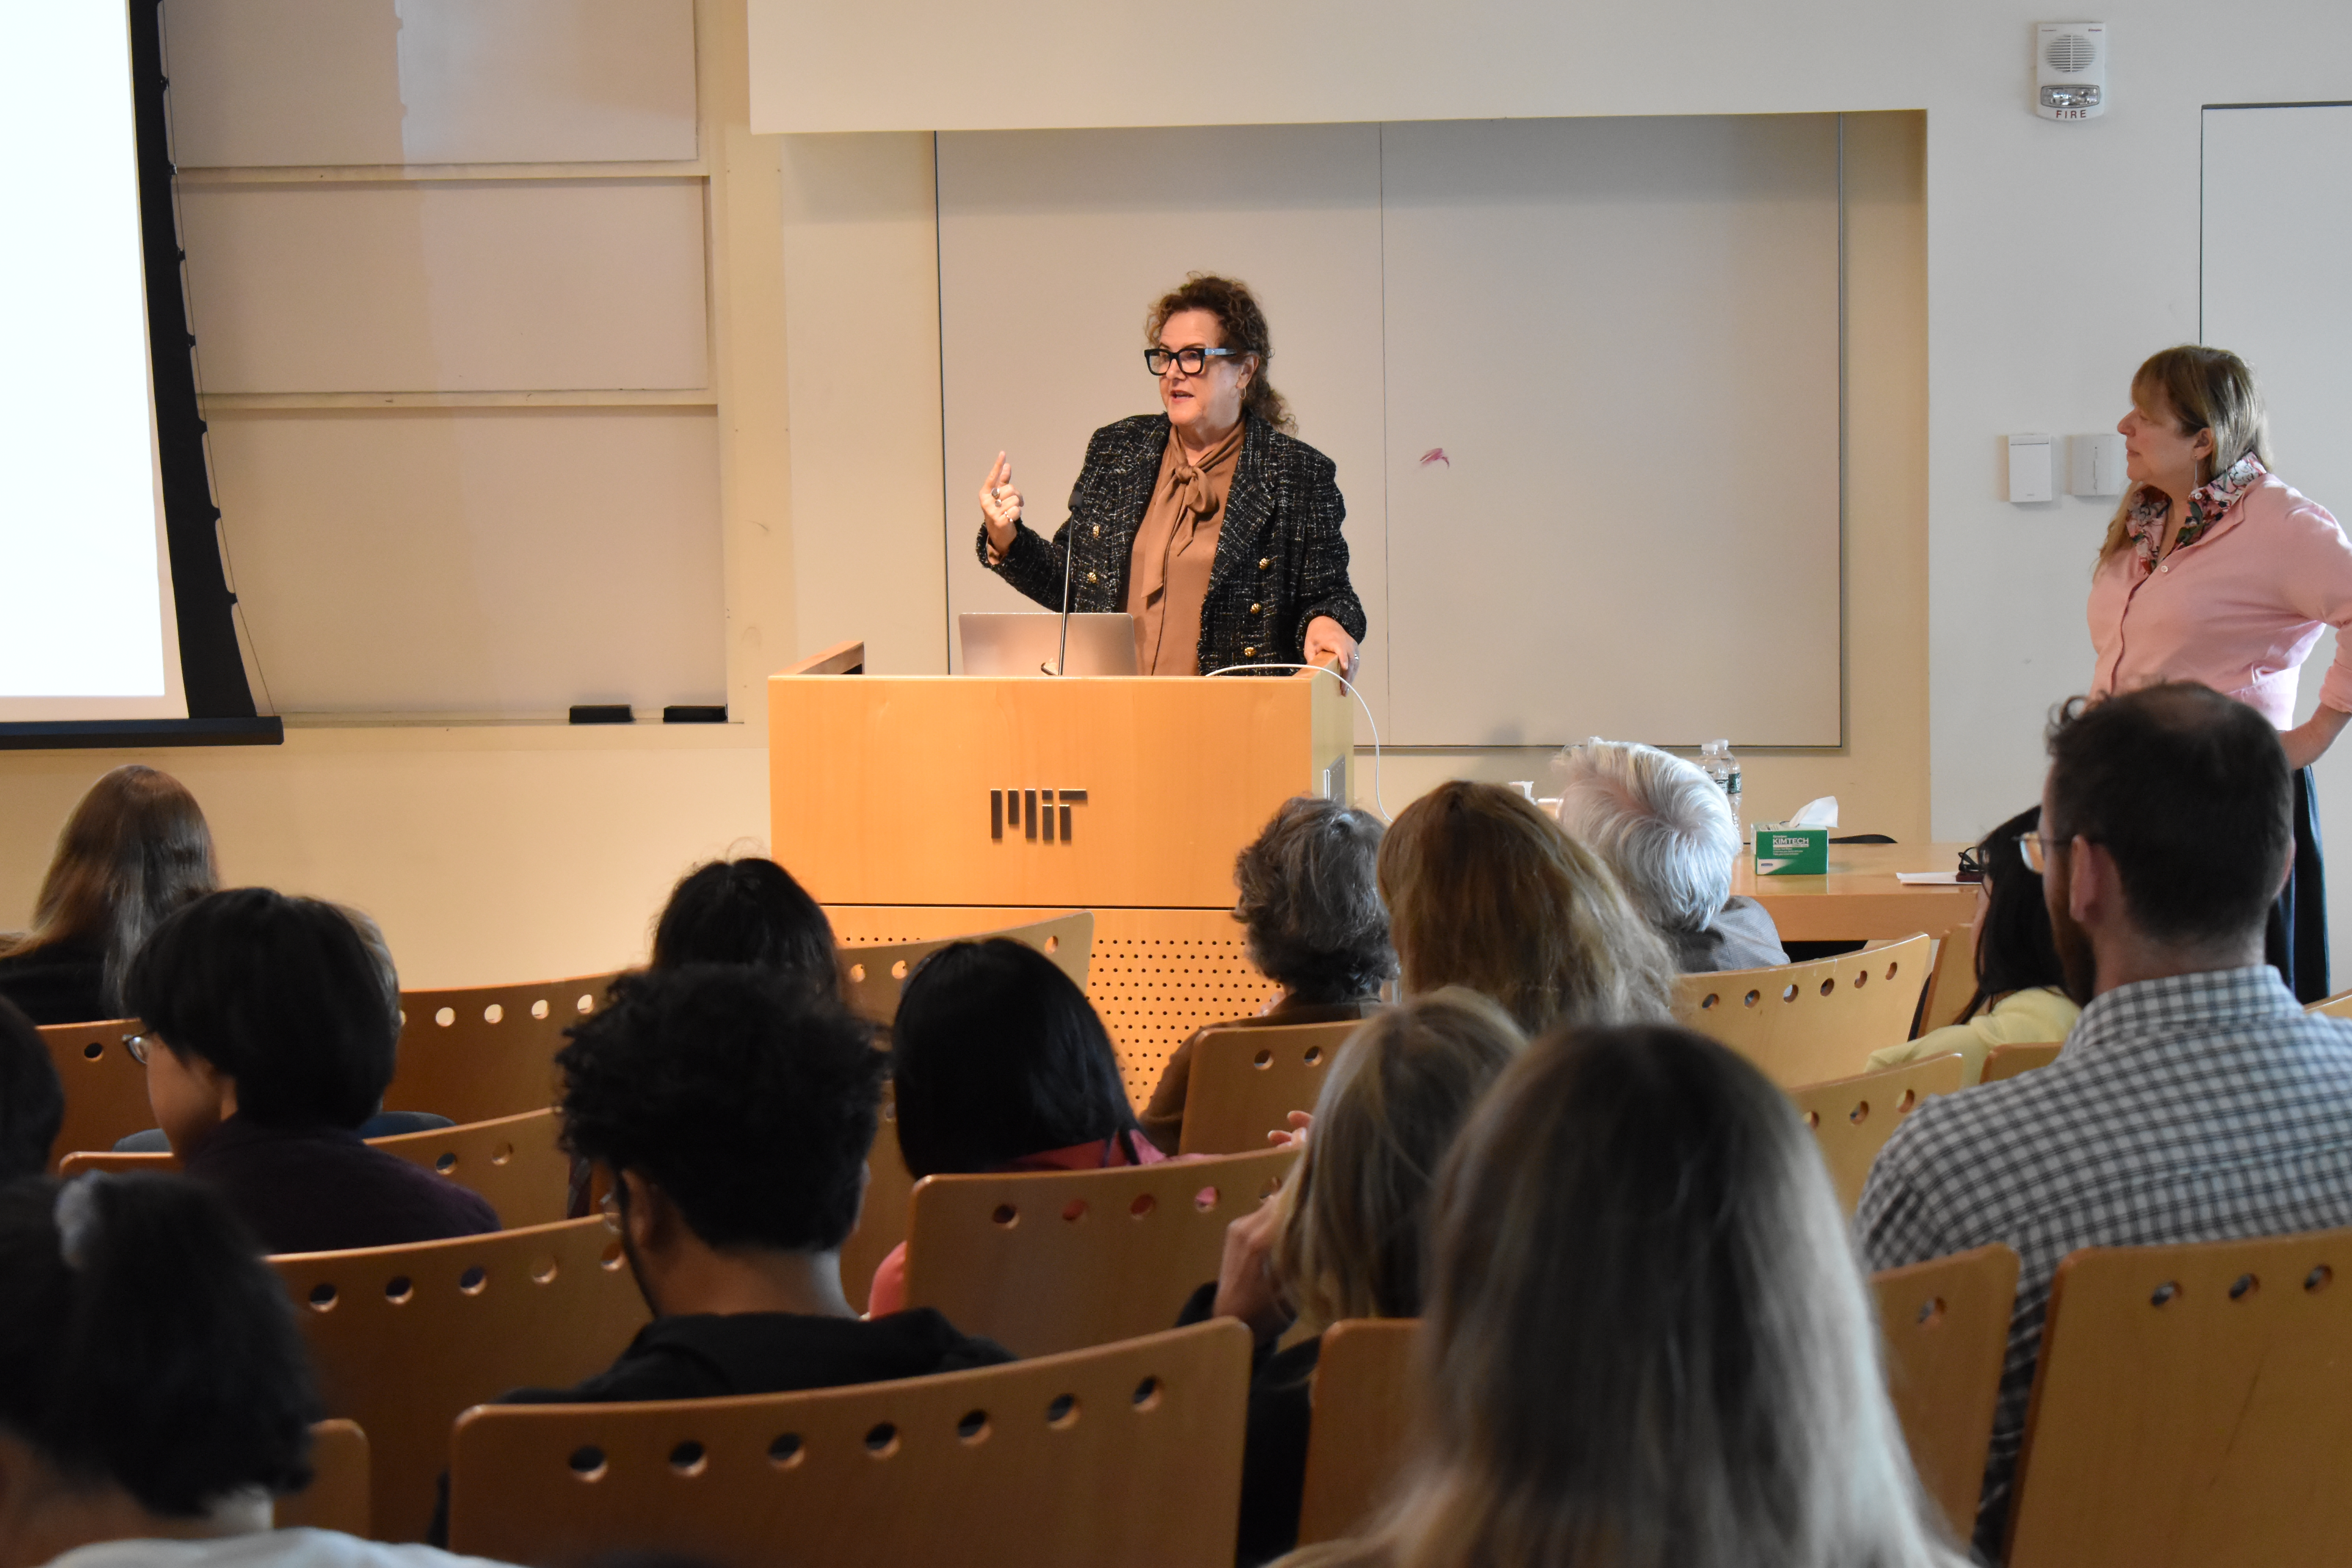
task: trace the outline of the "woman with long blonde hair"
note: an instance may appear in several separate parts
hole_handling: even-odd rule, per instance
[[[1437,1172],[1478,1099],[1525,1047],[1525,1037],[1496,1003],[1465,988],[1444,988],[1379,1014],[1352,1034],[1324,1078],[1303,1157],[1279,1194],[1232,1226],[1213,1310],[1248,1322],[1260,1342],[1247,1407],[1238,1562],[1263,1563],[1296,1543],[1311,1416],[1310,1387],[1320,1350],[1319,1329],[1347,1318],[1412,1318],[1421,1313],[1429,1211]],[[1319,1332],[1277,1351],[1276,1342],[1301,1320]],[[1201,1295],[1187,1316],[1206,1315]]]
[[[37,1024],[70,1023],[121,1016],[122,980],[141,943],[171,913],[216,889],[219,881],[209,828],[193,795],[176,778],[153,768],[131,763],[112,770],[95,782],[68,817],[37,896],[29,930],[13,938],[0,938],[0,991]]]
[[[1671,1026],[1568,1030],[1536,1043],[1502,1074],[1458,1139],[1438,1185],[1416,1389],[1415,1445],[1392,1508],[1360,1540],[1300,1552],[1283,1561],[1298,1568],[1958,1568],[1922,1495],[1883,1384],[1879,1329],[1819,1153],[1784,1095],[1725,1047]]]
[[[1676,973],[1672,952],[1633,905],[1604,862],[1524,795],[1500,785],[1452,780],[1404,807],[1384,836],[1378,860],[1379,889],[1389,908],[1402,993],[1408,995],[1450,984],[1465,985],[1499,1002],[1530,1037],[1562,1024],[1605,1024],[1666,1019]]]
[[[2145,362],[2131,381],[2132,407],[2116,426],[2126,442],[2127,488],[2104,541],[2088,599],[2087,617],[2097,657],[2090,692],[2094,699],[2167,680],[2191,680],[2256,708],[2279,730],[2293,769],[2296,861],[2271,918],[2267,955],[2303,1002],[2329,994],[2325,896],[2311,766],[2352,719],[2352,638],[2341,639],[2311,720],[2294,724],[2299,672],[2325,627],[2352,626],[2352,546],[2333,516],[2273,474],[2266,414],[2252,372],[2226,350],[2191,344],[2165,349]]]

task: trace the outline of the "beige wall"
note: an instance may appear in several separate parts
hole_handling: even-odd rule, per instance
[[[697,860],[765,841],[764,674],[768,669],[846,636],[866,637],[877,670],[937,671],[945,661],[936,244],[929,135],[751,137],[747,131],[740,4],[709,0],[700,7],[708,156],[713,157],[714,299],[729,623],[729,696],[740,721],[721,728],[295,728],[283,748],[165,751],[140,756],[186,779],[208,810],[229,878],[332,897],[370,910],[385,926],[408,984],[446,986],[593,971],[641,957],[651,917],[674,878]],[[1916,841],[1926,834],[1925,243],[1922,116],[1887,113],[1849,119],[1848,747],[1836,753],[1748,755],[1749,809],[1778,813],[1816,794],[1838,793],[1850,825]],[[0,930],[23,922],[60,820],[86,784],[128,752],[0,752]],[[1382,772],[1391,811],[1445,777],[1540,777],[1539,752],[1391,754]]]

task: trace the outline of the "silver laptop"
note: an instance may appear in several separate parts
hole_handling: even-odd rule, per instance
[[[1049,613],[962,613],[958,616],[964,674],[978,676],[1036,676],[1054,672],[1060,653],[1063,616]],[[1132,616],[1123,613],[1087,613],[1069,616],[1066,674],[1076,676],[1133,676],[1139,674]]]

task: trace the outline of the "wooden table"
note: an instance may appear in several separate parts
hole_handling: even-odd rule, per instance
[[[1955,868],[1962,844],[1832,845],[1830,849],[1828,875],[1756,877],[1749,858],[1743,858],[1735,869],[1733,892],[1756,898],[1771,915],[1783,941],[1824,942],[1896,938],[1922,931],[1939,938],[1974,918],[1975,886],[1904,885],[1895,879],[1898,871],[1947,871]]]

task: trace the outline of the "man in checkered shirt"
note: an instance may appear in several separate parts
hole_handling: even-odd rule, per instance
[[[2266,917],[2293,856],[2288,762],[2274,730],[2258,712],[2200,686],[2168,683],[2070,710],[2053,729],[2039,833],[2023,841],[2043,889],[2071,991],[2090,1000],[2056,1060],[2042,1069],[1927,1101],[1891,1140],[1873,1167],[1854,1222],[1865,1267],[1883,1270],[2000,1241],[2018,1250],[2022,1265],[1975,1538],[1979,1554],[1998,1561],[2053,1274],[2064,1256],[2081,1247],[2220,1240],[2352,1226],[2352,1023],[2306,1016],[2264,957]]]

